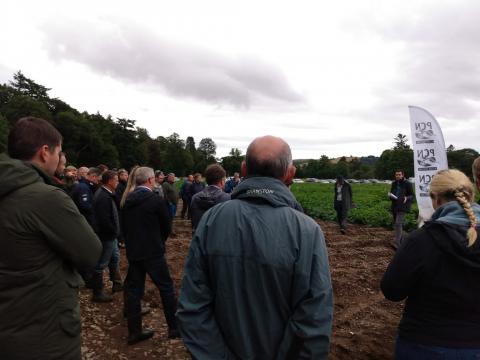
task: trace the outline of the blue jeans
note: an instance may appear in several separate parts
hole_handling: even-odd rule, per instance
[[[450,348],[433,346],[423,345],[404,340],[398,337],[396,342],[395,353],[395,360],[480,360],[480,349],[458,348]]]
[[[169,208],[170,214],[172,221],[175,217],[177,208],[177,205],[173,203],[169,203]]]
[[[117,239],[111,241],[102,241],[102,247],[103,245],[102,252],[100,258],[97,263],[95,270],[100,272],[104,270],[107,266],[110,267],[118,267],[119,263],[120,256]]]

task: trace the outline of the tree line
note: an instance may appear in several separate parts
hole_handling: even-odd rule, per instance
[[[413,151],[407,142],[407,138],[404,134],[399,134],[393,140],[393,148],[384,150],[380,157],[368,156],[370,157],[355,157],[351,159],[344,157],[335,162],[323,155],[317,160],[301,161],[297,163],[297,176],[305,178],[310,177],[324,179],[329,179],[334,178],[338,175],[342,175],[347,178],[364,179],[374,178],[379,179],[392,179],[395,169],[402,169],[408,177],[413,176],[414,172],[414,157]],[[455,168],[463,172],[472,178],[472,163],[480,154],[474,149],[466,148],[457,150],[452,144],[446,149],[449,168]]]
[[[138,164],[146,165],[182,176],[193,172],[203,172],[207,165],[216,162],[220,162],[230,176],[240,169],[240,165],[244,157],[239,149],[233,147],[228,156],[216,158],[216,143],[210,138],[203,138],[197,145],[193,136],[189,136],[184,140],[176,133],[166,136],[151,137],[147,129],[137,126],[135,120],[126,118],[114,118],[110,115],[104,116],[98,113],[93,114],[78,111],[60,99],[50,97],[48,93],[50,89],[26,77],[22,72],[18,71],[8,84],[0,84],[0,153],[6,150],[8,131],[15,121],[24,116],[41,117],[51,122],[62,134],[64,138],[63,148],[67,156],[68,163],[78,166],[92,166],[100,164],[106,164],[111,167],[124,167],[128,169]],[[413,174],[413,153],[407,143],[405,135],[399,134],[395,139],[394,148],[383,151],[380,158],[371,157],[347,159],[342,158],[334,164],[325,154],[317,160],[297,161],[297,177],[333,178],[338,174],[348,177],[390,179],[395,168],[402,168],[409,174]],[[458,168],[471,176],[471,163],[479,153],[472,149],[456,149],[451,145],[447,150],[449,166]]]

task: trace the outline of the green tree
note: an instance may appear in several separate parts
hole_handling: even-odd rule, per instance
[[[410,147],[407,143],[407,136],[400,133],[394,138],[394,143],[395,145],[393,149],[395,150],[398,149],[402,150],[405,149],[410,149]]]
[[[9,129],[7,120],[0,114],[0,153],[5,152],[7,149],[7,141]]]
[[[241,150],[237,148],[232,148],[229,153],[229,156],[226,156],[221,159],[221,164],[227,173],[227,175],[232,175],[236,172],[240,172],[241,168],[241,164],[244,159],[244,155],[243,157]]]
[[[382,179],[392,179],[394,175],[395,170],[399,169],[403,169],[407,177],[413,175],[413,150],[409,149],[400,149],[392,149],[384,150],[381,155],[375,166],[375,173],[377,178]]]
[[[10,86],[20,95],[24,95],[33,99],[46,103],[49,99],[48,92],[50,89],[36,83],[32,80],[24,76],[22,72],[19,71],[13,75],[13,81],[10,81]]]
[[[449,168],[454,168],[459,170],[463,172],[472,179],[472,164],[475,159],[480,155],[476,150],[468,148],[464,149],[454,150],[447,152],[447,156]]]

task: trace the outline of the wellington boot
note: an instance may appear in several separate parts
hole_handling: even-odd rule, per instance
[[[92,300],[93,302],[106,303],[114,301],[111,295],[108,295],[102,292],[103,293],[95,294],[93,295]]]
[[[112,293],[119,292],[123,291],[123,285],[121,281],[116,281],[118,280],[114,281],[113,282],[112,289]]]

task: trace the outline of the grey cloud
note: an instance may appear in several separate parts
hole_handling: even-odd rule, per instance
[[[480,3],[473,1],[459,1],[440,5],[436,3],[419,16],[408,19],[401,19],[401,23],[394,23],[389,26],[375,29],[388,41],[400,44],[404,49],[400,58],[397,79],[389,84],[387,88],[377,89],[377,94],[385,105],[377,109],[382,116],[390,114],[391,107],[406,106],[410,104],[416,104],[429,109],[439,116],[456,119],[468,119],[478,116],[480,97],[480,49],[478,45],[480,41]]]
[[[202,48],[167,41],[148,30],[131,24],[116,25],[79,22],[51,23],[44,25],[43,30],[46,36],[44,46],[51,58],[61,60],[71,60],[87,65],[95,71],[133,83],[149,86],[160,86],[169,94],[175,97],[187,97],[219,105],[229,104],[239,108],[244,108],[270,101],[292,104],[303,104],[304,98],[292,89],[282,71],[269,64],[253,59],[233,59]]]

